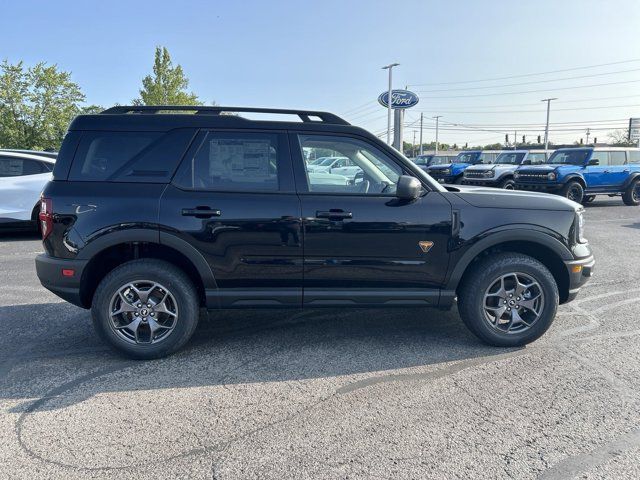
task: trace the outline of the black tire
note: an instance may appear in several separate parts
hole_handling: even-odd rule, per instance
[[[585,205],[591,203],[595,200],[596,196],[594,195],[586,195],[583,197],[582,204]]]
[[[584,195],[584,190],[582,186],[579,182],[575,181],[570,181],[562,188],[561,193],[564,197],[577,203],[581,203]]]
[[[625,205],[630,206],[636,206],[640,205],[640,180],[637,179],[631,183],[629,187],[625,190],[622,196],[623,201]]]
[[[515,190],[515,181],[511,178],[506,178],[500,183],[499,188],[511,190]]]
[[[546,332],[552,323],[555,317],[559,301],[558,287],[552,274],[542,263],[531,257],[517,253],[500,253],[495,255],[491,255],[476,263],[465,276],[459,291],[458,309],[463,321],[470,331],[487,344],[500,347],[515,347],[524,345],[534,341]],[[539,285],[543,294],[542,310],[538,319],[523,331],[509,332],[502,331],[492,325],[486,315],[484,307],[485,292],[502,276],[513,272],[523,273],[534,279]]]
[[[455,184],[459,185],[463,183],[464,178],[463,175],[461,175],[455,179],[454,184]]]
[[[107,274],[98,286],[94,296],[91,309],[94,328],[102,339],[118,352],[135,359],[152,359],[166,356],[180,349],[192,336],[198,323],[199,313],[199,303],[196,288],[184,272],[169,262],[155,259],[139,259],[124,263]],[[119,334],[113,324],[110,313],[111,301],[128,282],[156,282],[170,291],[177,315],[173,328],[156,343],[131,343],[138,339],[128,341]],[[155,319],[160,320],[161,311]],[[122,315],[134,315],[130,312]],[[165,292],[161,288],[160,293]]]

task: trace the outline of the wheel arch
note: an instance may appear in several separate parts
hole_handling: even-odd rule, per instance
[[[574,259],[570,250],[559,241],[548,234],[539,231],[521,229],[523,230],[497,232],[489,235],[476,243],[467,250],[458,261],[451,274],[447,283],[446,289],[457,293],[466,276],[478,261],[494,253],[501,252],[512,252],[527,255],[543,263],[550,271],[557,283],[560,295],[560,303],[567,302],[569,295],[569,273],[563,261]]]
[[[623,191],[627,189],[632,183],[638,179],[640,179],[640,172],[634,172],[629,175],[629,176],[625,181],[622,187],[621,188]]]
[[[201,305],[206,305],[206,289],[218,289],[210,267],[201,253],[186,241],[170,233],[163,233],[159,235],[157,231],[145,230],[140,231],[114,232],[88,244],[77,258],[89,260],[82,272],[80,295],[82,305],[88,308],[91,304],[93,296],[100,281],[113,269],[125,262],[140,258],[152,258],[164,260],[182,269],[195,284]]]
[[[565,185],[572,181],[576,181],[581,184],[583,190],[586,190],[587,186],[585,181],[583,177],[581,175],[577,174],[570,174],[562,180],[562,184]]]

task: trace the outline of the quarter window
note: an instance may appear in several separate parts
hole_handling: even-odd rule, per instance
[[[199,190],[226,191],[247,191],[252,192],[275,191],[279,189],[278,172],[278,164],[283,153],[281,134],[240,132],[225,133],[217,132],[208,132],[194,156],[183,163],[177,177],[176,184],[180,187]]]
[[[364,195],[377,195],[394,194],[397,182],[402,173],[401,167],[380,150],[373,146],[357,139],[337,136],[311,135],[299,135],[299,141],[302,152],[304,158],[313,158],[316,152],[332,151],[345,158],[344,165],[349,168],[341,169],[338,174],[305,165],[308,184],[310,192],[326,192],[359,194]]]

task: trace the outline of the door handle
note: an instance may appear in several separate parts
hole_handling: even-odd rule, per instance
[[[332,209],[328,211],[316,211],[316,218],[323,218],[339,220],[353,218],[352,212],[347,212],[343,210],[337,209]]]
[[[221,216],[221,211],[218,209],[213,209],[210,207],[202,206],[194,208],[184,208],[180,211],[182,216],[193,216],[197,218],[205,218],[216,217]]]
[[[604,170],[603,173],[610,173],[610,171],[608,170]]]

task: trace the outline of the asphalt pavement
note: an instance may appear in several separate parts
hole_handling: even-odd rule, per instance
[[[65,478],[161,479],[165,478],[254,479],[418,479],[532,478],[553,479],[640,479],[640,207],[624,207],[620,199],[603,198],[586,208],[586,232],[596,254],[595,276],[574,302],[561,307],[549,333],[524,349],[501,349],[484,346],[466,330],[454,309],[447,313],[428,309],[276,311],[229,312],[204,318],[188,347],[168,359],[146,362],[126,360],[112,353],[93,333],[89,312],[63,302],[38,284],[33,261],[42,246],[34,236],[13,234],[0,237],[0,478]]]

